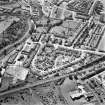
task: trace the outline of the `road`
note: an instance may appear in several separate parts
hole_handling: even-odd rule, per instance
[[[29,31],[31,28],[31,23],[29,19],[27,20],[28,22],[28,28],[27,26],[28,29],[25,33],[21,39],[10,45],[9,45],[0,51],[0,57],[1,55],[4,56],[3,53],[3,52],[6,48],[7,51],[13,47],[15,47],[13,46],[21,43],[25,41],[24,40],[28,38],[30,35],[29,36]]]
[[[66,77],[69,77],[69,75],[74,75],[79,70],[77,69],[73,73],[69,73],[58,77],[50,78],[50,79],[44,79],[44,80],[40,80],[35,82],[35,83],[28,84],[22,87],[18,87],[19,88],[13,89],[13,90],[5,91],[5,92],[0,93],[0,97],[2,97],[4,95],[10,94],[18,91],[23,90],[27,88],[29,88],[40,85],[42,84],[50,82],[55,81],[59,79],[61,79]],[[68,66],[68,64],[67,65],[65,65],[66,68]],[[70,64],[69,64],[70,65]],[[61,68],[60,69],[61,69]],[[81,70],[82,70],[82,69]]]
[[[50,82],[55,81],[62,78],[67,77],[71,74],[67,74],[59,77],[55,77],[50,79],[44,80],[40,80],[34,83],[26,85],[22,87],[20,87],[16,89],[11,90],[1,93],[0,92],[0,97],[2,97],[4,95],[10,94],[15,92],[29,88],[31,88],[42,84]]]
[[[70,50],[83,52],[88,53],[99,55],[105,55],[105,53],[103,52],[95,51],[89,50],[85,49],[87,50],[84,49],[74,48],[61,45],[58,45],[58,47],[62,47],[66,49],[70,49]]]
[[[92,6],[89,11],[89,15],[92,15],[93,13],[94,6],[96,5],[97,0],[94,0],[94,2]]]
[[[77,49],[77,48],[65,47],[75,51],[87,52],[87,53],[98,54],[98,55],[105,55],[105,53],[104,52],[98,52],[98,51],[87,50],[87,49],[85,50],[85,49]],[[94,6],[97,0],[95,0],[89,12],[89,14],[92,14],[90,12],[93,11],[91,9],[93,9]],[[61,9],[71,12],[72,11],[59,7]],[[78,36],[78,38],[75,41],[74,43],[76,43],[80,37],[81,35]],[[86,29],[84,27],[82,31]],[[49,3],[53,4],[49,1]],[[55,5],[55,6],[58,7],[58,6]],[[87,24],[85,26],[87,26]],[[65,46],[63,46],[64,48]],[[62,47],[62,46],[61,46]]]
[[[24,85],[26,86],[21,87],[11,90],[1,93],[0,92],[0,97],[4,96],[5,95],[9,94],[22,90],[29,88],[31,88],[42,84],[50,82],[55,81],[59,79],[66,78],[64,77],[69,77],[69,75],[73,75],[75,73],[69,73],[64,75],[63,75],[59,77],[56,77],[45,80],[40,80],[35,82],[35,83]]]
[[[96,99],[98,103],[98,105],[100,105],[100,101],[97,94],[96,95],[95,90],[91,89],[89,85],[86,83],[85,84],[89,89],[89,91],[90,89],[92,93]]]
[[[1,93],[0,92],[0,97],[2,97],[4,95],[13,93],[17,91],[24,90],[24,89],[29,88],[42,84],[49,82],[55,81],[62,78],[67,77],[70,75],[72,75],[76,72],[72,73],[70,73],[63,75],[59,77],[50,78],[50,79],[36,81],[35,83],[24,85],[26,86],[21,87],[11,90]],[[12,47],[16,44],[18,44],[22,42],[23,42],[23,40],[28,38],[30,35],[28,33],[31,27],[31,23],[29,19],[28,22],[28,26],[29,24],[28,29],[24,36],[19,40],[13,44],[6,47],[5,49],[8,49]],[[105,53],[98,52],[96,51],[86,50],[80,49],[76,49],[69,47],[62,46],[65,48],[67,48],[71,50],[85,52],[95,54],[101,55],[105,55]],[[67,67],[69,66],[67,65],[66,65]],[[61,45],[60,47],[62,47]]]

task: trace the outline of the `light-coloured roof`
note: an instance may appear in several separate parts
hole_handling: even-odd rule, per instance
[[[20,80],[25,80],[27,75],[29,71],[29,70],[21,66],[9,65],[7,69],[6,68],[6,73],[14,77],[15,78],[19,79]]]

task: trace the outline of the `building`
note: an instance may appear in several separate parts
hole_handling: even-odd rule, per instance
[[[27,40],[21,52],[23,54],[24,54],[28,55],[31,51],[31,50],[35,48],[35,45],[31,38],[27,39]]]
[[[14,80],[18,80],[17,79],[24,81],[25,80],[27,75],[29,71],[28,69],[21,67],[23,66],[15,65],[9,65],[7,68],[5,73],[9,75],[9,76],[14,78]]]
[[[63,15],[64,11],[63,13],[64,10],[63,9],[56,6],[54,6],[51,12],[50,16],[51,18],[62,19],[65,17]]]
[[[72,99],[82,96],[86,96],[87,92],[85,91],[83,86],[81,84],[79,87],[78,85],[78,90],[71,92],[70,95]]]
[[[105,13],[102,13],[100,16],[100,22],[105,23]]]
[[[88,14],[90,9],[91,9],[94,2],[94,0],[72,0],[72,2],[68,3],[68,9],[67,7],[68,10],[73,11],[77,13],[79,13],[83,15],[84,15]]]

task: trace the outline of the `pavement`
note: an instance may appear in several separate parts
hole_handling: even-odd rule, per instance
[[[0,93],[0,97],[4,96],[5,95],[9,94],[22,90],[29,88],[31,88],[42,84],[50,82],[55,81],[59,79],[65,78],[66,77],[70,77],[68,76],[73,75],[77,72],[76,71],[72,73],[71,72],[67,74],[65,74],[61,76],[47,79],[36,81],[35,82],[35,83],[28,84],[22,87],[20,87],[13,89]],[[71,64],[69,64],[68,64],[63,67],[69,67],[67,66]],[[62,69],[60,68],[59,68],[60,70]]]
[[[25,33],[22,38],[19,38],[21,39],[12,44],[5,47],[0,51],[0,56],[5,49],[7,50],[13,47],[15,46],[13,45],[19,44],[29,37],[30,37],[29,32],[29,31],[31,28],[31,23],[29,19],[28,20],[28,29]]]

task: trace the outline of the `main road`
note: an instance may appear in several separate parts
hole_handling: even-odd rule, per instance
[[[8,94],[14,93],[21,90],[24,90],[24,89],[31,88],[42,84],[58,80],[63,78],[62,78],[69,77],[70,75],[75,75],[75,73],[79,70],[80,71],[83,70],[83,69],[80,70],[81,67],[75,70],[74,70],[74,72],[69,72],[69,73],[63,75],[58,77],[53,77],[54,78],[44,79],[44,80],[35,81],[34,83],[29,83],[30,84],[24,85],[23,87],[17,87],[17,88],[6,91],[5,92],[2,92],[0,93],[0,97],[1,97]],[[64,67],[67,68],[69,65],[71,65],[71,64],[67,64]],[[103,69],[100,69],[100,72],[103,72]],[[97,70],[97,74],[99,70]],[[95,61],[93,63],[95,63]],[[61,69],[61,68],[58,68]],[[103,57],[103,58],[105,58]],[[91,78],[91,76],[90,77]],[[97,60],[96,61],[97,61]],[[90,74],[91,75],[91,74]]]
[[[0,97],[4,96],[5,95],[9,94],[22,90],[29,88],[31,88],[42,84],[50,82],[55,81],[62,78],[68,77],[70,74],[68,74],[58,77],[56,77],[49,79],[36,81],[35,83],[25,85],[25,86],[17,88],[12,90],[11,88],[11,90],[0,93]]]

